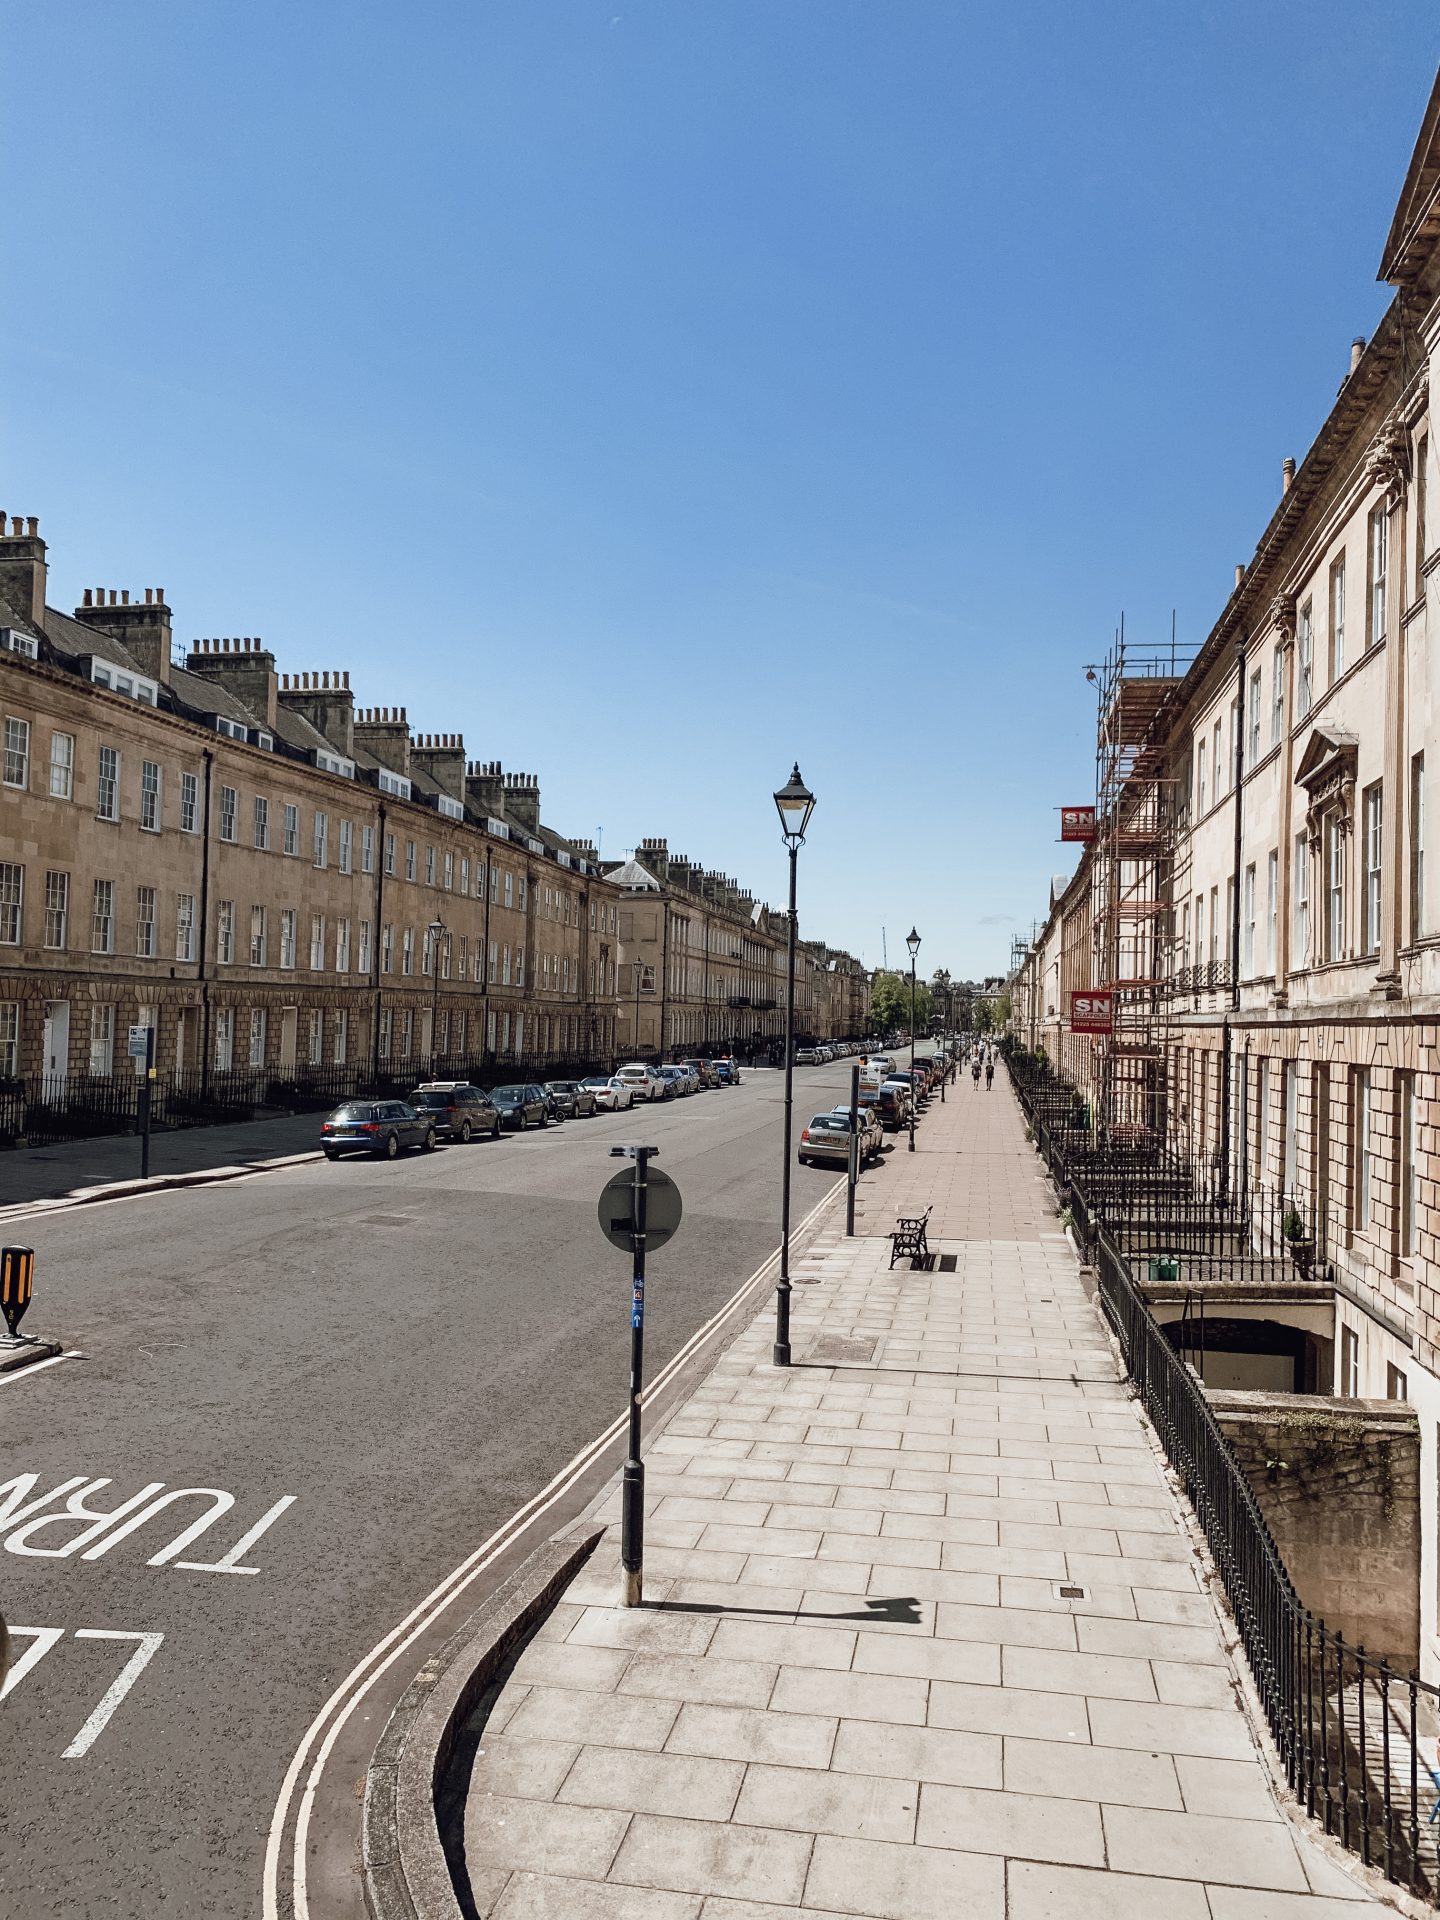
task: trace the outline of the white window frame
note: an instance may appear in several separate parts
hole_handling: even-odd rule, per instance
[[[193,962],[195,955],[195,894],[177,891],[176,900],[176,932],[175,955],[177,962]]]
[[[135,952],[137,957],[151,959],[155,958],[155,941],[157,890],[153,887],[136,885],[136,925]]]
[[[47,870],[45,880],[45,913],[43,946],[50,951],[64,951],[67,945],[70,874],[65,870]]]
[[[0,945],[20,945],[23,926],[24,881],[25,868],[21,863],[0,862]]]
[[[238,844],[238,789],[222,783],[220,794],[221,802],[219,824],[219,840],[227,844]]]
[[[282,849],[285,857],[298,857],[299,849],[299,807],[297,803],[287,802],[283,804],[283,830]]]
[[[280,923],[280,948],[279,963],[281,970],[294,970],[296,965],[297,945],[297,910],[293,908],[286,908],[281,910]]]
[[[1312,605],[1308,600],[1300,610],[1297,621],[1296,647],[1297,651],[1296,718],[1303,718],[1310,712],[1313,702],[1313,622]]]
[[[102,745],[98,748],[96,818],[114,823],[120,819],[120,784],[121,762],[119,749]]]
[[[253,844],[256,850],[268,850],[270,845],[269,828],[268,797],[256,794],[253,801]]]
[[[51,798],[70,800],[73,796],[75,736],[64,731],[52,731],[50,738],[50,759],[49,792]]]
[[[19,717],[6,715],[4,724],[3,785],[24,790],[28,788],[30,757],[31,723]]]
[[[99,954],[110,954],[114,952],[114,880],[95,878],[92,889],[92,927],[91,952]]]
[[[217,903],[217,931],[216,936],[217,964],[234,964],[234,939],[235,917],[233,900],[223,900]]]
[[[191,834],[198,832],[198,801],[199,789],[198,776],[191,772],[182,771],[180,778],[181,784],[180,811],[180,831]]]
[[[1363,819],[1365,866],[1365,949],[1368,956],[1380,952],[1382,929],[1383,786],[1377,782],[1365,789],[1363,797]]]

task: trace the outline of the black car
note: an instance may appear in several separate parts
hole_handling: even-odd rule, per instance
[[[434,1150],[438,1133],[434,1114],[419,1112],[407,1103],[396,1100],[350,1101],[337,1108],[322,1124],[321,1145],[327,1159],[334,1161],[345,1151],[364,1152],[394,1160],[403,1148],[417,1147],[426,1152]]]
[[[573,1080],[545,1083],[545,1092],[549,1096],[553,1110],[559,1118],[564,1119],[593,1115],[597,1110],[594,1089]]]
[[[418,1111],[431,1114],[438,1131],[445,1137],[467,1143],[475,1135],[484,1133],[497,1138],[501,1130],[500,1114],[489,1095],[473,1084],[457,1082],[436,1082],[422,1085],[409,1094],[407,1103]]]
[[[550,1108],[543,1088],[537,1085],[516,1083],[492,1089],[490,1097],[499,1112],[502,1126],[518,1131],[523,1131],[532,1124],[545,1128],[550,1124]]]

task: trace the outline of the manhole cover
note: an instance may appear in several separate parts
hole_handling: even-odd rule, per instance
[[[874,1360],[877,1340],[833,1335],[820,1335],[813,1343],[806,1357],[809,1361],[820,1364],[868,1364]]]
[[[383,1214],[378,1214],[373,1216],[366,1216],[361,1218],[358,1223],[364,1225],[390,1227],[406,1227],[413,1223],[410,1216]]]

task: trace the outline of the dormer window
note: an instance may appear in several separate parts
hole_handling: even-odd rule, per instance
[[[409,779],[394,773],[381,766],[377,771],[378,784],[381,791],[396,797],[407,800],[411,799],[411,783]]]
[[[91,677],[93,683],[153,707],[158,707],[158,682],[122,670],[106,662],[91,660]]]
[[[244,743],[248,743],[248,727],[223,715],[215,715],[215,726],[217,731],[226,737]]]
[[[353,761],[318,748],[314,752],[314,764],[321,770],[352,780],[355,776],[355,766]]]
[[[463,822],[465,815],[463,804],[444,793],[437,795],[437,805],[440,813],[453,821]]]

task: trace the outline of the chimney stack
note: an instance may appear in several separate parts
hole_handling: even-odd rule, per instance
[[[259,638],[200,638],[192,642],[185,664],[185,670],[226,689],[256,716],[266,728],[274,731],[278,707],[278,680],[273,653],[266,649]]]
[[[280,678],[278,696],[280,705],[303,716],[329,743],[338,753],[348,759],[353,756],[355,712],[348,671],[285,673]]]
[[[537,776],[527,773],[504,775],[504,806],[509,818],[530,835],[538,835],[540,823],[540,790]]]
[[[464,804],[466,796],[466,766],[463,736],[457,733],[442,734],[419,734],[412,739],[410,749],[411,765],[424,773],[449,797]]]
[[[474,810],[484,818],[501,819],[505,802],[503,773],[500,761],[468,763],[466,770],[465,797]]]
[[[0,511],[0,595],[15,613],[38,632],[43,632],[47,575],[45,543],[38,537],[38,521],[32,517],[22,522],[21,516],[13,516],[7,536],[5,515]]]
[[[353,717],[353,744],[377,760],[391,772],[408,779],[410,772],[410,739],[407,710],[402,707],[371,707],[355,709]]]
[[[160,682],[169,682],[172,648],[171,612],[164,599],[163,589],[146,589],[145,600],[132,603],[127,589],[118,596],[115,590],[86,591],[73,617],[81,624],[106,633],[122,643],[148,677]]]

